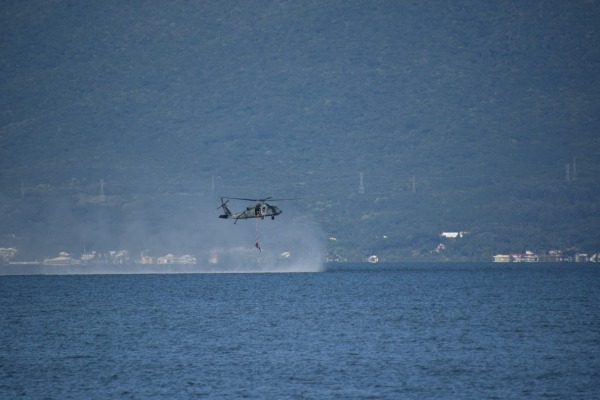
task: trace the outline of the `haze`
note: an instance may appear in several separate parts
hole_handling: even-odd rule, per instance
[[[1,202],[0,247],[17,247],[21,257],[52,256],[59,251],[129,247],[131,251],[203,252],[228,240],[254,246],[247,229],[216,220],[220,196],[259,197],[302,197],[296,204],[280,204],[285,211],[272,227],[304,220],[316,227],[309,236],[327,256],[361,260],[373,253],[388,259],[488,259],[498,252],[554,249],[599,252],[600,242],[594,228],[600,223],[599,150],[600,43],[598,28],[600,5],[595,1],[493,2],[280,1],[276,2],[145,2],[141,5],[113,2],[74,3],[61,1],[4,2],[0,16],[0,196]],[[469,231],[465,241],[447,241],[445,254],[435,254],[442,231]]]

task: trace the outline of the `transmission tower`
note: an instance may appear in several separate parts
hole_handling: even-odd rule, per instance
[[[359,175],[360,182],[359,185],[359,192],[360,194],[364,194],[365,190],[364,192],[363,175],[364,177],[363,172],[360,172]]]
[[[103,179],[101,179],[100,182],[100,201],[104,202],[103,201],[105,200],[104,187],[105,183]]]

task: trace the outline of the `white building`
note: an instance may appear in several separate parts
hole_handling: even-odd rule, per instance
[[[462,238],[469,233],[465,231],[459,231],[457,232],[443,232],[439,235],[442,237],[449,238]]]

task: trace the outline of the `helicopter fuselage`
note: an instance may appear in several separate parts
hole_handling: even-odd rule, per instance
[[[221,207],[222,207],[225,213],[219,216],[219,218],[228,219],[235,219],[236,221],[240,219],[244,219],[259,218],[263,219],[266,217],[271,217],[272,220],[278,215],[282,213],[282,211],[279,207],[269,204],[265,202],[260,202],[249,206],[243,211],[239,213],[232,213],[224,202]]]

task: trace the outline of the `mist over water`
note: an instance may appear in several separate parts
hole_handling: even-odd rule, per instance
[[[268,218],[263,220],[259,219],[239,220],[235,225],[232,220],[220,220],[209,222],[205,225],[205,229],[189,232],[182,234],[189,240],[191,236],[199,243],[204,243],[206,247],[199,246],[198,263],[200,272],[254,273],[259,272],[319,272],[323,270],[324,250],[323,236],[318,226],[312,222],[288,220],[285,216],[280,216],[272,220]]]
[[[239,223],[232,227],[223,227],[224,243],[231,243],[228,248],[217,248],[217,265],[222,264],[225,270],[229,272],[319,272],[323,270],[324,250],[323,243],[317,226],[309,223],[297,222],[288,222],[276,223],[270,220],[249,220],[245,222],[255,230],[251,233],[247,227],[235,235],[228,236],[227,231],[236,228]],[[237,240],[242,239],[241,233],[246,244],[236,246]],[[262,252],[255,246],[257,242]]]
[[[176,195],[168,197],[135,201],[120,200],[117,204],[100,204],[88,205],[84,213],[81,206],[65,200],[48,203],[44,211],[50,230],[37,232],[37,240],[29,251],[40,260],[56,257],[61,252],[68,252],[73,259],[78,259],[85,252],[107,253],[111,251],[127,250],[130,260],[121,265],[91,261],[88,265],[46,266],[44,273],[60,274],[183,273],[212,272],[317,272],[323,269],[325,235],[310,216],[300,215],[296,204],[287,203],[283,214],[274,218],[241,220],[219,219],[218,201],[212,198]],[[140,265],[139,261],[142,255],[156,259],[169,254],[180,257],[188,254],[196,258],[196,265]],[[235,213],[246,208],[246,201],[230,205]]]
[[[295,213],[292,205],[287,212],[274,218],[239,220],[235,223],[230,219],[219,219],[217,213],[198,213],[195,223],[189,223],[181,230],[173,232],[170,237],[165,238],[164,242],[170,243],[174,248],[185,244],[186,248],[195,250],[199,265],[211,272],[318,272],[323,270],[324,250],[324,235],[317,224]],[[205,205],[199,206],[198,210],[214,209],[214,203],[207,201]],[[233,205],[235,211],[244,210],[246,203]]]

